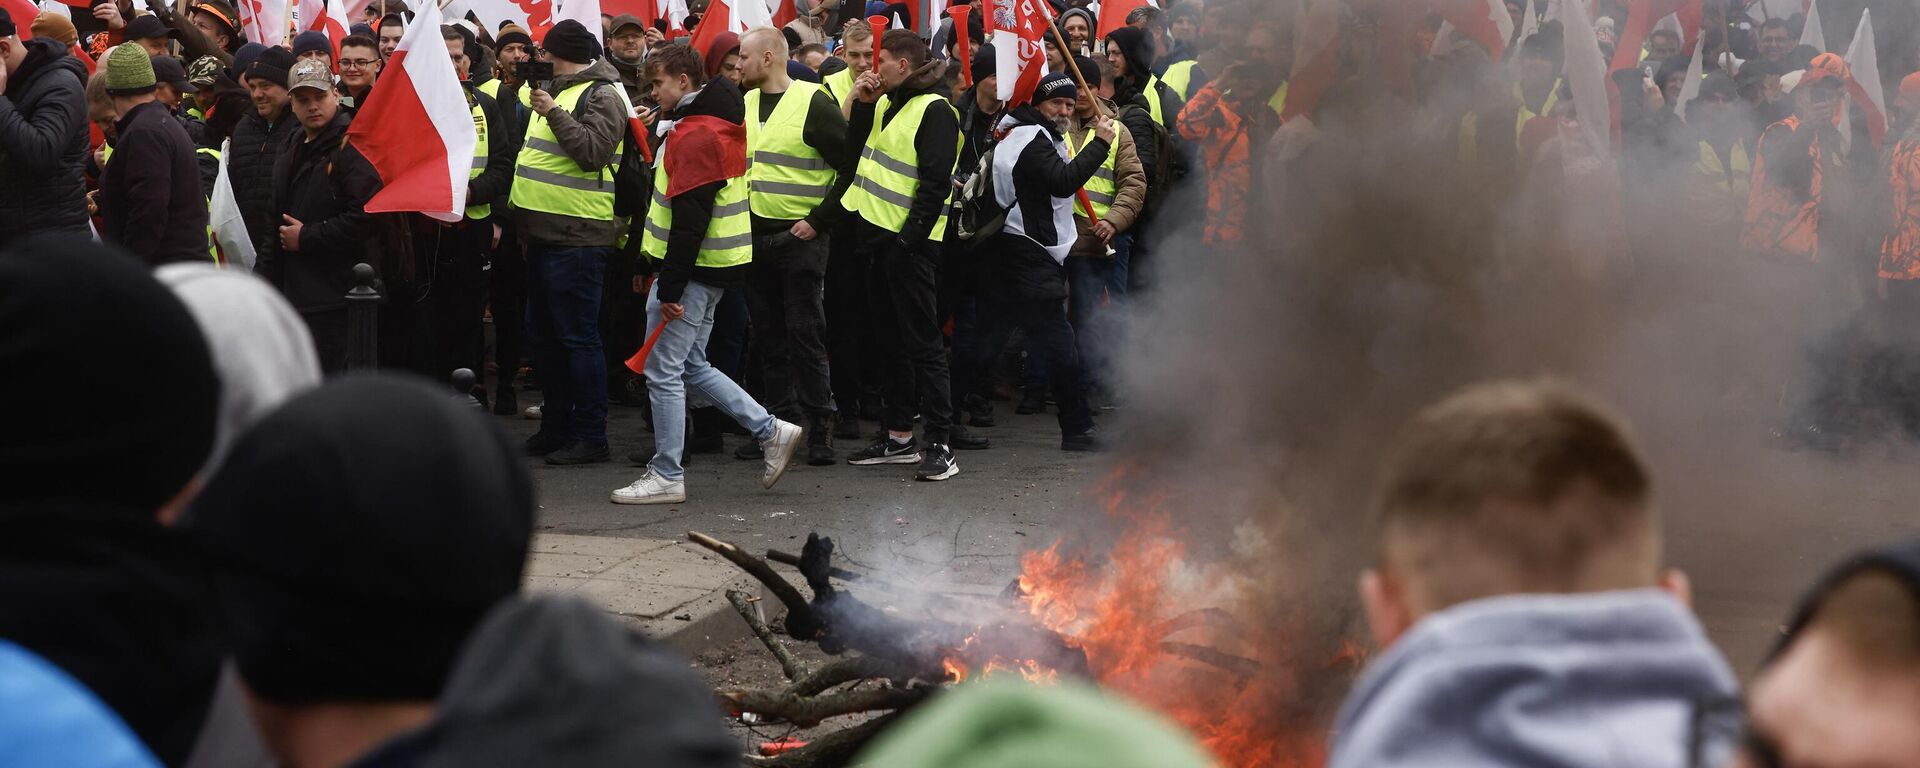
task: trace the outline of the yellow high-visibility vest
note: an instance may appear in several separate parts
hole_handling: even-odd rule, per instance
[[[1116,170],[1120,144],[1116,136],[1103,163],[1083,188],[1093,209],[1088,220],[1096,222],[1105,218],[1116,198],[1117,188]],[[1076,141],[1070,132],[1066,137],[1068,146],[1075,158],[1094,138],[1094,132],[1089,128],[1081,140]],[[1087,214],[1086,210],[1076,201],[1076,213]]]
[[[919,189],[918,166],[919,158],[915,140],[926,113],[932,109],[945,109],[957,119],[958,115],[948,100],[935,94],[922,94],[908,101],[888,123],[881,124],[890,107],[891,96],[882,96],[875,105],[874,126],[868,135],[856,172],[856,179],[843,198],[844,207],[874,225],[896,233],[904,227]],[[930,241],[939,242],[944,240],[952,194],[950,189],[929,235]],[[956,136],[955,164],[963,137]],[[951,166],[946,174],[949,178],[954,170]]]
[[[752,231],[747,178],[742,176],[728,180],[716,197],[714,210],[696,259],[696,266],[715,268],[738,266],[752,262],[753,251]],[[666,156],[674,147],[670,138],[663,147],[654,172],[654,188],[642,238],[642,254],[656,260],[664,260],[673,223],[672,204],[664,192],[671,187]]]
[[[819,152],[804,140],[804,129],[814,96],[823,90],[821,85],[796,81],[784,95],[764,124],[759,120],[761,91],[756,89],[746,94],[746,129],[749,164],[747,175],[752,212],[764,218],[782,220],[798,220],[810,215],[830,193],[837,175]]]
[[[600,221],[611,221],[614,217],[616,165],[624,147],[624,132],[613,148],[612,159],[606,167],[583,169],[563,150],[545,117],[535,112],[530,118],[525,141],[517,159],[514,181],[509,199],[515,208]],[[593,81],[573,84],[554,97],[554,108],[572,112]]]
[[[1186,60],[1170,65],[1162,77],[1162,82],[1169,86],[1183,100],[1190,99],[1192,95],[1193,77],[1198,62],[1194,60]]]
[[[476,143],[469,176],[469,180],[478,178],[485,170],[490,158],[490,150],[488,126],[482,106],[477,101],[471,109],[476,131]],[[465,211],[467,219],[480,220],[489,218],[491,214],[491,204],[470,204]]]

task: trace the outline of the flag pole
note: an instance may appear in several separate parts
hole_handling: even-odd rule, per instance
[[[1103,117],[1111,118],[1114,116],[1108,112],[1104,103],[1090,88],[1071,53],[1071,49],[1061,32],[1057,24],[1052,23],[1052,15],[1048,12],[1048,27],[1062,53],[1062,58],[1066,62],[1068,69],[1080,90],[1087,93],[1098,114]],[[1040,0],[1040,5],[1045,6],[1044,0]]]

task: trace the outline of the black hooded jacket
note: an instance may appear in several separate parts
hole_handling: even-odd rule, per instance
[[[681,193],[670,200],[673,222],[667,241],[664,263],[658,278],[658,298],[663,303],[678,303],[688,282],[693,279],[710,286],[725,288],[744,286],[748,265],[721,268],[697,266],[698,253],[712,219],[718,195],[727,182],[716,181]],[[744,125],[745,109],[744,98],[737,86],[725,78],[716,78],[695,94],[690,102],[676,109],[670,117],[675,120],[699,116],[715,117],[737,125]]]
[[[956,168],[959,134],[958,117],[953,109],[927,109],[915,139],[918,187],[905,223],[897,234],[896,243],[909,250],[928,239],[936,220],[945,213],[952,190],[952,176]],[[891,121],[908,102],[921,95],[932,94],[946,99],[949,95],[940,86],[945,68],[944,62],[931,61],[909,75],[889,96],[889,113],[878,117],[882,123]],[[855,146],[864,146],[876,123],[876,103],[867,103],[854,99],[848,140]]]
[[[1108,41],[1119,46],[1127,64],[1128,76],[1116,80],[1116,103],[1124,105],[1128,100],[1122,94],[1126,92],[1139,93],[1144,101],[1147,97],[1147,85],[1151,81],[1163,108],[1162,122],[1169,136],[1180,137],[1177,127],[1179,114],[1184,108],[1184,102],[1172,88],[1152,77],[1155,71],[1151,58],[1152,42],[1147,33],[1136,28],[1124,27],[1109,34]]]
[[[343,109],[312,141],[307,140],[304,130],[296,128],[278,151],[273,175],[269,217],[277,226],[284,214],[303,223],[298,252],[281,249],[278,226],[271,227],[270,248],[260,251],[256,272],[280,289],[292,306],[303,313],[343,308],[345,294],[352,289],[352,268],[362,262],[373,263],[371,243],[381,231],[374,216],[364,210],[366,203],[382,186],[377,172],[357,149],[342,142],[351,120]]]
[[[547,768],[731,768],[739,764],[738,748],[709,689],[677,654],[626,629],[592,606],[573,598],[509,598],[495,607],[468,640],[440,698],[435,717],[425,728],[398,738],[352,764],[354,768],[502,768],[537,765]]]
[[[994,242],[996,246],[982,250],[989,262],[984,285],[989,296],[1007,300],[1049,300],[1066,298],[1067,288],[1064,266],[1045,250],[1047,246],[1071,245],[1079,235],[1070,222],[1062,232],[1057,215],[1061,208],[1075,205],[1073,198],[1097,172],[1111,151],[1108,142],[1095,136],[1072,160],[1062,157],[1061,135],[1055,125],[1030,104],[1012,109],[1007,116],[1014,129],[1024,126],[1039,126],[1040,134],[1020,148],[1018,158],[1012,158],[1012,198],[1018,210],[1010,213],[1008,227]],[[995,165],[1002,168],[1011,159],[1004,156],[1018,136],[1009,132],[996,151]]]
[[[88,219],[83,171],[87,154],[88,134],[85,95],[86,66],[51,38],[35,38],[24,41],[27,53],[20,66],[7,73],[5,93],[0,98],[0,246],[34,232],[61,230],[86,231]]]

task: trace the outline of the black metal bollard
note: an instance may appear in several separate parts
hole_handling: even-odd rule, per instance
[[[477,375],[469,368],[458,368],[451,374],[451,381],[455,399],[473,408],[484,411],[486,406],[473,394],[477,381]]]
[[[354,287],[344,296],[347,306],[347,351],[345,367],[349,370],[369,370],[377,367],[377,309],[382,297],[375,288],[376,271],[369,265],[361,262],[353,268]]]

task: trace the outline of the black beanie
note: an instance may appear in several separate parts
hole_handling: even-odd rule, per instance
[[[201,330],[185,306],[134,257],[75,237],[41,237],[18,242],[0,252],[0,328],[0,398],[28,406],[15,408],[0,436],[0,461],[8,479],[0,485],[0,510],[15,501],[81,499],[110,503],[149,516],[181,491],[198,472],[213,446],[220,386]]]
[[[218,571],[219,599],[240,673],[252,690],[272,702],[297,703],[354,700],[431,700],[436,698],[463,643],[491,605],[519,590],[533,523],[533,492],[523,453],[488,417],[421,379],[391,376],[348,376],[295,399],[245,433],[187,516],[184,527]]]
[[[995,49],[992,44],[981,45],[974,53],[970,65],[970,76],[976,82],[997,74],[997,58]]]
[[[264,79],[277,84],[283,88],[287,86],[289,72],[295,62],[293,53],[286,49],[278,46],[272,46],[263,51],[247,68],[241,83],[244,86],[247,79]]]
[[[587,64],[601,57],[601,49],[598,40],[578,21],[568,19],[557,24],[549,30],[542,44],[542,48],[561,59],[578,64]]]
[[[1088,88],[1097,88],[1103,84],[1102,76],[1097,64],[1092,58],[1083,56],[1075,56],[1074,61]]]
[[[529,35],[521,30],[516,29],[513,31],[507,32],[501,35],[496,41],[496,51],[503,48],[508,45],[517,43],[529,48],[533,47],[532,41]]]

